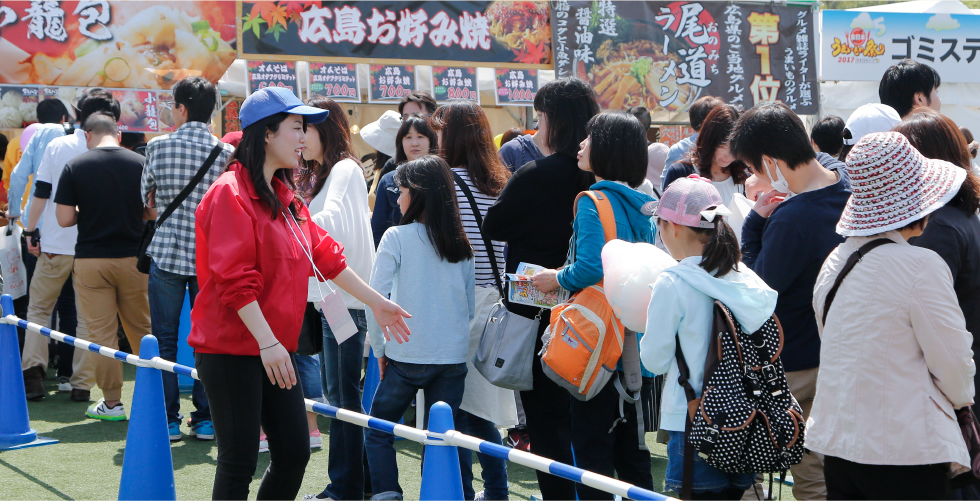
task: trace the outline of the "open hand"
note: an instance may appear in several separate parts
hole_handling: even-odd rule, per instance
[[[408,341],[411,332],[404,319],[413,317],[407,312],[395,303],[383,297],[376,305],[372,306],[372,312],[376,320],[385,336],[386,340],[390,341],[393,339],[400,344]]]

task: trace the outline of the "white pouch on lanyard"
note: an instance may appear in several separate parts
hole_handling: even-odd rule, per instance
[[[12,222],[6,228],[0,229],[2,237],[0,237],[0,270],[2,277],[3,293],[11,295],[13,299],[18,299],[28,293],[26,269],[23,262],[20,243],[22,231],[19,224]]]
[[[321,298],[319,303],[323,314],[338,344],[342,343],[356,334],[358,330],[339,292],[331,286],[317,268],[312,258],[312,249],[301,230],[299,234],[304,236],[301,242],[292,225],[288,225],[291,219],[298,229],[298,223],[292,216],[288,217],[283,213],[287,225],[313,266],[314,276],[317,280]],[[329,291],[325,296],[322,292],[321,285],[326,285]]]

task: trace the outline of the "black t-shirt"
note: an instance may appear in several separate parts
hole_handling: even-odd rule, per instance
[[[120,258],[137,256],[139,244],[143,229],[143,204],[141,198],[141,182],[144,160],[143,156],[120,147],[99,147],[78,156],[65,165],[54,200],[56,204],[78,207],[78,236],[75,252],[75,258]]]

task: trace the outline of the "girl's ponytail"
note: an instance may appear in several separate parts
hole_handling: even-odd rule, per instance
[[[737,271],[737,266],[741,259],[741,255],[739,243],[734,231],[721,216],[716,216],[713,229],[692,228],[701,236],[701,241],[708,240],[705,244],[700,265],[704,269],[716,277],[721,277],[733,271]]]

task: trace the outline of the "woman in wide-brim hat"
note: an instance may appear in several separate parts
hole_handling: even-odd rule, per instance
[[[806,437],[806,448],[824,456],[828,499],[947,499],[950,473],[971,462],[953,410],[971,404],[974,398],[972,340],[956,298],[949,269],[936,252],[907,244],[909,238],[921,234],[931,213],[944,206],[959,192],[967,171],[948,162],[925,158],[898,132],[868,134],[850,151],[846,161],[853,192],[836,230],[848,239],[830,254],[822,268],[814,290],[813,304],[822,338],[817,389]],[[840,283],[828,309],[825,303],[848,260],[860,250],[863,256]],[[880,240],[880,245],[869,250],[866,244]]]

